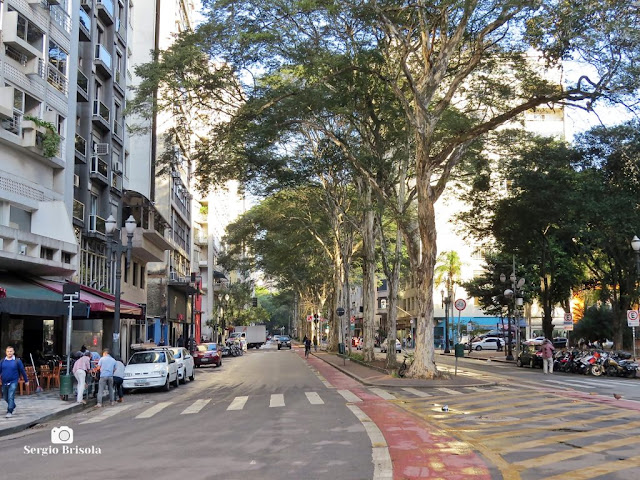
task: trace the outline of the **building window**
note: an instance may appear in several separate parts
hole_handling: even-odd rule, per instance
[[[145,280],[146,282],[145,276],[146,274],[145,267],[141,265],[140,268],[140,288],[143,289],[145,288]]]
[[[41,51],[44,37],[44,32],[25,18],[22,14],[18,13],[17,28],[17,36],[28,43],[35,48]],[[7,11],[17,11],[10,6],[9,6]]]
[[[132,280],[132,284],[133,286],[137,286],[138,282],[138,264],[135,262],[133,262]]]
[[[60,73],[66,77],[67,76],[68,58],[68,53],[53,41],[51,39],[49,42],[49,63]]]
[[[128,283],[129,272],[130,266],[128,262],[125,262],[124,275],[124,282],[127,283]]]
[[[67,252],[62,252],[62,262],[65,264],[70,264],[71,262],[72,254]]]
[[[40,258],[42,259],[49,260],[53,260],[54,252],[54,250],[49,248],[42,247],[40,251]]]

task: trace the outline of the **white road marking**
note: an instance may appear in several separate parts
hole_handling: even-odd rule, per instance
[[[375,423],[360,409],[356,405],[348,404],[347,406],[354,414],[363,425],[370,439],[372,447],[372,461],[374,465],[373,480],[382,480],[393,479],[393,468],[387,443],[382,433]]]
[[[121,405],[117,407],[111,407],[103,410],[97,415],[85,421],[81,422],[81,424],[89,424],[102,422],[102,421],[126,410],[133,405]]]
[[[145,418],[149,418],[153,416],[161,411],[165,408],[174,403],[172,402],[161,402],[157,404],[138,415],[134,418],[140,419]]]
[[[240,397],[235,397],[231,404],[228,406],[226,410],[242,410],[248,399],[248,396],[238,396]]]
[[[370,388],[369,390],[373,393],[386,400],[395,400],[396,398],[395,396],[388,392],[382,389],[378,388]]]
[[[618,388],[622,387],[629,386],[629,382],[613,382],[604,380],[602,381],[577,380],[569,379],[562,381],[549,380],[545,379],[545,383],[549,383],[558,384],[564,386],[578,386],[584,388],[586,387],[591,388]]]
[[[198,400],[197,400],[191,405],[182,412],[181,411],[181,415],[192,414],[194,414],[199,412],[212,400],[208,399],[200,399]]]
[[[318,393],[314,392],[305,392],[305,394],[309,402],[313,405],[319,405],[324,404],[324,402],[320,397]]]
[[[343,398],[349,402],[361,402],[362,400],[357,396],[355,394],[348,390],[337,390],[337,391]]]
[[[490,389],[477,387],[463,387],[465,388],[469,390],[470,390],[483,393],[490,391],[491,387]]]
[[[451,395],[461,395],[462,393],[462,392],[446,388],[437,388],[437,390],[438,390]]]
[[[284,396],[283,394],[272,394],[270,398],[270,403],[269,408],[276,407],[285,407]]]
[[[414,388],[403,388],[403,390],[407,392],[423,398],[426,397],[430,397],[431,395],[427,393]]]

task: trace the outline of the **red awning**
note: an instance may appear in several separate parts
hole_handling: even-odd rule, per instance
[[[80,301],[89,304],[91,313],[100,312],[115,312],[115,298],[113,295],[81,285],[80,297]],[[138,316],[142,316],[142,308],[137,304],[121,299],[120,304],[120,311],[121,315]],[[39,280],[37,283],[51,290],[62,294],[64,283],[47,280]]]

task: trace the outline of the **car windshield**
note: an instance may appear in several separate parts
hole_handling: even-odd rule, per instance
[[[182,353],[180,349],[172,349],[173,355],[176,359],[182,358]]]
[[[139,364],[162,363],[166,363],[166,356],[164,352],[139,352],[141,353],[136,353],[130,358],[129,364]]]
[[[287,336],[281,336],[279,337],[281,341],[288,341],[291,339]]]
[[[211,351],[216,351],[217,349],[217,344],[202,344],[197,346],[198,351],[202,352]]]

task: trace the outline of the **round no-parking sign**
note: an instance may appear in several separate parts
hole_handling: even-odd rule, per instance
[[[459,311],[461,311],[465,309],[466,307],[466,301],[463,299],[457,299],[454,304],[455,308]]]
[[[640,326],[640,319],[639,312],[635,310],[628,310],[627,312],[627,316],[628,326],[631,327],[635,327]]]

